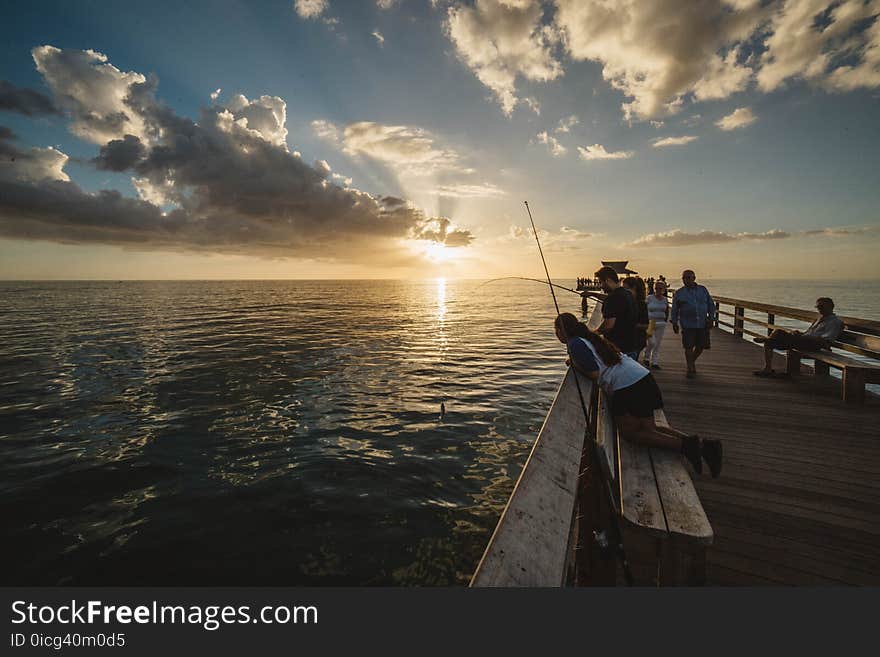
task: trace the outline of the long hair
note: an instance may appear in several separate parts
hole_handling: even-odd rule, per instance
[[[609,367],[621,362],[620,352],[617,347],[600,335],[592,331],[571,313],[562,313],[555,319],[555,327],[560,330],[570,339],[574,337],[584,338],[593,346],[596,352],[605,365]]]
[[[624,287],[634,290],[637,301],[646,301],[646,286],[644,280],[640,277],[636,276],[634,277],[627,277],[622,283]]]

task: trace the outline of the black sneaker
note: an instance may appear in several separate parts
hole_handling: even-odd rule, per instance
[[[682,439],[682,445],[681,452],[689,461],[696,473],[702,474],[702,459],[700,439],[696,434]]]
[[[723,451],[722,446],[722,442],[719,440],[704,439],[702,442],[702,456],[705,460],[710,470],[712,478],[717,478],[721,472],[722,466],[722,457]]]

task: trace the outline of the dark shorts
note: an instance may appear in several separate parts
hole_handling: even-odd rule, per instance
[[[710,330],[707,326],[706,328],[681,328],[683,348],[688,349],[698,347],[704,349],[711,349],[710,340]]]
[[[612,415],[616,417],[626,415],[642,418],[653,417],[654,409],[663,408],[662,393],[653,377],[650,373],[631,386],[615,391],[612,396],[611,403]]]
[[[786,332],[776,330],[772,335],[764,344],[775,349],[797,349],[803,351],[816,351],[828,348],[828,342],[824,339],[812,336],[796,335]]]

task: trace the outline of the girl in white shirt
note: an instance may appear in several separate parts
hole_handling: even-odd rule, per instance
[[[643,364],[653,369],[662,369],[658,363],[660,348],[667,324],[668,310],[667,289],[665,281],[656,281],[654,287],[654,293],[647,297],[648,316],[649,320],[654,322],[654,327],[652,335],[648,337]]]
[[[562,313],[555,320],[556,337],[567,345],[571,364],[577,370],[599,384],[610,397],[612,414],[617,428],[623,438],[637,444],[674,450],[684,454],[697,472],[702,472],[702,459],[706,460],[713,477],[717,477],[721,470],[722,448],[720,441],[704,439],[665,427],[658,427],[654,420],[654,410],[663,407],[661,392],[650,372],[635,360],[619,352],[613,344],[591,330],[570,313]]]

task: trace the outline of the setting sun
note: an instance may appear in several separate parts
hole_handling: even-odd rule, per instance
[[[453,258],[454,254],[453,249],[437,242],[430,242],[423,247],[424,256],[430,261],[436,263],[443,262],[447,262]]]

